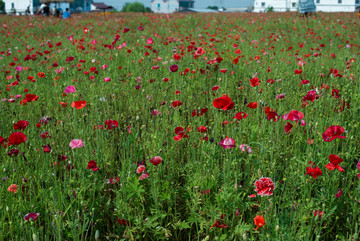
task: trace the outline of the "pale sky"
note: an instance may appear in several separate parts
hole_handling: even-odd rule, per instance
[[[208,6],[215,6],[229,8],[245,8],[253,4],[253,0],[195,0],[194,7],[202,9],[207,7]],[[134,2],[136,1],[141,2],[147,7],[151,7],[151,0],[96,0],[93,2],[103,2],[108,5],[110,5],[117,9],[117,10],[121,10],[122,6],[127,2]]]

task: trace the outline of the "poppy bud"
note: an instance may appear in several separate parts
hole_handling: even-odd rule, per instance
[[[95,240],[99,240],[99,236],[100,236],[99,230],[96,230],[95,236]]]
[[[32,236],[32,237],[34,241],[39,241],[38,237],[34,232]]]
[[[278,234],[279,230],[279,225],[277,225],[275,229],[275,230]]]
[[[243,239],[244,241],[248,240],[246,233],[243,234]]]

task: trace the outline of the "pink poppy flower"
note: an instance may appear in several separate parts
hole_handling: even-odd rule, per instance
[[[239,147],[239,149],[243,152],[247,151],[249,153],[253,153],[253,151],[250,146],[249,146],[245,144],[241,144]]]
[[[136,172],[139,174],[145,172],[146,168],[144,165],[139,165],[137,168]]]
[[[150,113],[154,116],[162,115],[161,114],[161,112],[155,109],[156,110],[154,110]]]
[[[104,81],[107,82],[111,81],[111,78],[110,77],[106,77],[105,76]]]
[[[76,90],[75,86],[67,86],[64,91],[64,93],[75,93],[76,91]]]
[[[235,140],[231,138],[227,137],[218,144],[221,145],[223,148],[228,149],[235,147],[236,147],[235,142]]]
[[[24,216],[24,220],[27,221],[35,221],[38,217],[40,215],[39,213],[35,213],[31,212],[33,213],[29,213]]]
[[[75,139],[71,141],[69,145],[72,149],[83,147],[84,147],[84,145],[81,139]]]
[[[149,178],[149,174],[146,172],[142,173],[142,174],[139,178],[139,180],[143,180]]]
[[[255,185],[256,188],[255,191],[258,195],[263,196],[268,196],[273,195],[273,192],[275,188],[275,184],[274,183],[271,179],[272,178],[263,177],[256,181],[254,185]]]
[[[147,44],[153,44],[153,40],[154,39],[151,38],[147,39]]]

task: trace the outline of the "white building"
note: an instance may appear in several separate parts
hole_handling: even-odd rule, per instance
[[[11,13],[13,8],[14,9],[15,9],[18,14],[24,14],[29,5],[29,8],[30,12],[33,12],[34,10],[34,4],[32,0],[3,0],[3,1],[5,4],[5,9],[6,13]],[[40,3],[38,0],[38,4],[40,5]]]
[[[180,11],[185,11],[190,8],[194,8],[194,0],[152,0],[151,3],[151,8],[154,13],[172,13]]]
[[[354,12],[356,7],[360,5],[360,0],[314,0],[316,7],[316,11],[331,12]],[[263,12],[272,6],[274,11],[282,12],[287,11],[298,11],[298,4],[299,6],[298,0],[254,0],[254,12]]]

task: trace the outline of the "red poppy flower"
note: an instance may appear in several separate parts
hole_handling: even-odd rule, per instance
[[[311,164],[311,167],[307,167],[306,169],[306,173],[303,175],[309,175],[313,177],[315,179],[319,176],[323,175],[322,174],[322,173],[321,169],[316,166],[314,169]]]
[[[7,139],[6,139],[1,136],[0,137],[0,145],[2,145],[5,149],[7,146],[7,141],[8,143]]]
[[[197,127],[197,131],[202,133],[207,132],[207,127],[203,126],[199,126],[201,127]]]
[[[302,72],[301,68],[300,70],[298,70],[297,69],[293,72],[298,75],[302,73]]]
[[[174,102],[170,105],[175,108],[175,107],[180,106],[183,104],[181,101],[172,101]]]
[[[220,86],[218,85],[214,85],[216,86],[213,86],[211,90],[214,91],[218,90],[219,88],[220,90]]]
[[[246,106],[252,109],[256,109],[258,107],[258,103],[256,102],[251,102]]]
[[[139,178],[139,180],[143,180],[149,178],[149,173],[145,172],[143,172]]]
[[[314,217],[318,216],[317,215],[321,218],[324,212],[319,210],[316,210],[311,212],[314,214]]]
[[[201,47],[197,48],[197,49],[195,53],[196,55],[200,55],[200,56],[204,54],[205,54],[205,52],[202,47]]]
[[[342,193],[343,193],[342,190],[343,189],[339,189],[337,193],[338,194],[335,194],[336,199],[337,198],[341,197]]]
[[[23,130],[29,125],[29,122],[24,120],[21,120],[19,121],[15,124],[13,124],[15,130],[20,130],[18,129]]]
[[[22,101],[27,102],[37,101],[39,97],[40,96],[36,96],[35,94],[26,94],[25,97],[26,98]]]
[[[156,166],[160,164],[162,162],[162,158],[159,156],[154,156],[156,157],[152,157],[150,160],[151,163]]]
[[[213,106],[218,109],[229,110],[233,108],[234,106],[234,102],[231,102],[231,98],[230,98],[227,96],[223,96],[219,98],[216,98],[213,102]]]
[[[184,128],[182,127],[179,127],[175,128],[175,134],[176,132],[177,136],[173,137],[175,141],[178,141],[182,139],[183,138],[190,137],[184,132]],[[189,131],[189,127],[187,131],[188,133]]]
[[[44,78],[45,76],[44,72],[40,72],[36,75],[40,78]]]
[[[260,78],[255,77],[251,79],[250,78],[250,82],[252,87],[259,86],[261,82],[259,79]]]
[[[24,133],[20,132],[16,132],[12,133],[9,137],[9,145],[18,145],[22,143],[26,142],[27,138],[27,137]]]
[[[126,219],[117,219],[117,221],[120,225],[129,226],[130,226],[130,222],[125,220]]]
[[[258,215],[254,218],[254,222],[256,226],[257,226],[255,230],[259,229],[258,228],[263,226],[264,224],[264,217],[260,215]]]
[[[43,146],[43,150],[45,153],[49,153],[51,151],[51,147],[48,143],[47,145]]]
[[[105,125],[107,125],[107,129],[109,130],[115,128],[119,127],[118,126],[118,121],[109,119],[110,120],[107,120],[105,121]]]
[[[346,171],[343,168],[338,165],[339,163],[343,162],[343,159],[338,156],[339,155],[332,154],[330,155],[329,156],[330,163],[325,166],[325,168],[326,168],[331,171],[335,169],[335,167],[338,171],[342,172]]]
[[[345,139],[347,137],[345,136],[341,136],[345,131],[346,130],[342,127],[337,125],[333,125],[326,129],[326,130],[322,135],[323,138],[325,142],[329,142],[337,138],[341,139]]]
[[[87,102],[85,101],[74,101],[73,103],[72,101],[71,107],[78,109],[83,109],[81,108],[85,107]]]
[[[248,115],[249,114],[247,114],[244,112],[240,112],[236,114],[233,118],[238,119],[236,120],[246,119]]]
[[[59,103],[63,108],[67,107],[68,103],[66,102],[59,102]]]
[[[96,171],[100,169],[97,167],[97,163],[93,160],[89,161],[88,164],[87,169],[91,169],[92,171]]]
[[[275,122],[277,122],[280,118],[279,114],[278,116],[276,112],[270,111],[266,113],[267,117],[266,117],[268,121],[273,120]]]
[[[29,213],[25,215],[24,218],[25,221],[33,221],[37,220],[37,219],[40,214],[38,213]]]
[[[274,183],[271,179],[272,178],[263,177],[256,181],[254,185],[255,185],[256,188],[255,191],[258,195],[263,196],[268,196],[273,195],[273,192],[275,188],[275,184]]]
[[[144,165],[139,165],[137,168],[136,172],[139,174],[145,172],[146,170],[146,166]]]

